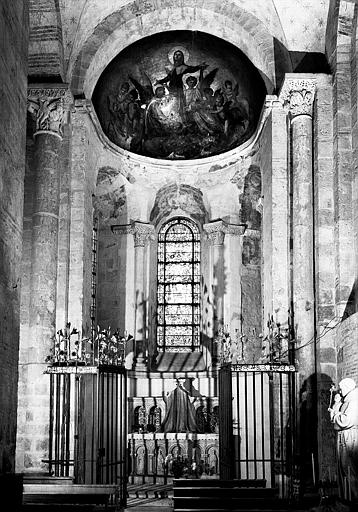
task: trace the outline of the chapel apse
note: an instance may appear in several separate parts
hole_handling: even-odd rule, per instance
[[[111,142],[122,148],[138,154],[155,158],[174,160],[203,158],[225,152],[240,145],[250,138],[256,128],[266,93],[264,82],[259,72],[241,50],[226,41],[201,32],[171,31],[147,37],[129,46],[117,55],[102,73],[95,88],[92,99],[98,117],[103,130]]]

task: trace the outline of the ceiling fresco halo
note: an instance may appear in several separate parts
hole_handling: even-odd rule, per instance
[[[103,72],[96,85],[92,98],[93,104],[103,131],[112,143],[133,153],[154,158],[173,160],[199,159],[224,153],[241,145],[254,134],[266,94],[264,82],[256,68],[240,50],[231,44],[214,36],[200,32],[180,31],[170,31],[150,36],[128,46],[113,59]]]

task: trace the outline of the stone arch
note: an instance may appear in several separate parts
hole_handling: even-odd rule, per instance
[[[135,454],[135,466],[134,473],[137,475],[145,475],[147,472],[147,450],[145,446],[141,445],[136,449]]]
[[[151,432],[159,431],[160,429],[161,424],[163,415],[162,409],[158,405],[154,405],[149,408],[148,413],[147,430]]]
[[[191,0],[182,0],[180,7],[177,2],[170,2],[170,6],[160,10],[153,6],[148,7],[140,16],[135,14],[135,5],[130,3],[100,21],[93,31],[87,38],[74,60],[69,64],[68,79],[75,95],[84,93],[87,97],[91,96],[95,85],[100,75],[108,63],[122,50],[131,43],[155,33],[173,30],[187,30],[202,31],[224,39],[241,49],[259,70],[265,82],[268,93],[272,93],[276,85],[275,59],[274,52],[274,39],[261,20],[252,14],[232,2],[221,3],[198,1],[193,7]],[[285,59],[285,65],[289,65],[289,59]]]
[[[163,223],[169,220],[170,217],[186,216],[190,218],[200,226],[205,223],[208,216],[204,203],[204,198],[201,190],[187,184],[170,184],[159,189],[156,195],[153,207],[150,214],[150,221],[158,227]]]
[[[184,445],[178,442],[170,447],[168,451],[168,453],[169,453],[175,458],[179,456],[185,458],[187,455]]]
[[[214,445],[208,445],[205,451],[205,464],[208,470],[209,474],[214,475],[214,474],[218,474],[219,470],[219,468],[218,447]]]

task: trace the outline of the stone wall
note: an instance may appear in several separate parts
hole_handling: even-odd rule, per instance
[[[0,302],[0,428],[1,433],[0,448],[0,473],[15,470],[14,459],[16,427],[17,375],[19,324],[20,277],[20,264],[22,236],[23,186],[25,163],[25,142],[27,82],[28,11],[26,2],[13,2],[6,0],[0,4],[0,110],[2,114],[0,130]]]
[[[338,1],[335,12],[335,36],[337,43],[329,56],[333,74],[333,140],[334,162],[334,190],[333,201],[334,207],[335,271],[336,289],[335,294],[336,314],[341,323],[337,326],[336,337],[337,361],[337,379],[348,375],[358,380],[358,367],[353,363],[357,349],[357,257],[357,236],[358,232],[356,207],[357,201],[357,175],[355,166],[357,157],[357,142],[356,138],[357,124],[356,30],[357,22],[357,11],[353,4],[346,2]]]
[[[335,257],[334,244],[334,199],[333,132],[332,81],[330,76],[320,75],[317,81],[316,99],[313,118],[314,124],[314,193],[315,271],[316,303],[316,322],[317,342],[316,346],[317,362],[317,395],[319,400],[318,411],[318,457],[322,478],[328,478],[329,472],[333,475],[335,464],[335,452],[334,433],[327,412],[329,401],[329,390],[332,382],[336,379],[335,320],[335,282],[334,261]]]

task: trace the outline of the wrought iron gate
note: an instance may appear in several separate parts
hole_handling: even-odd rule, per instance
[[[221,455],[224,459],[224,471],[225,469],[225,452],[231,452],[231,466],[229,470],[233,478],[248,479],[265,479],[267,487],[274,487],[278,489],[280,498],[288,498],[292,489],[293,468],[294,424],[295,368],[291,365],[262,364],[264,365],[229,365],[220,369],[221,379],[220,404],[225,404],[225,394],[228,412],[222,412],[223,418],[220,424],[220,430],[224,429],[220,434]],[[231,432],[226,428],[228,424],[232,425]],[[235,454],[234,462],[232,458],[233,450]],[[233,407],[228,407],[231,401]],[[226,461],[230,460],[227,456]]]
[[[73,477],[75,483],[88,484],[114,484],[118,486],[120,502],[124,504],[126,495],[127,464],[127,441],[126,410],[127,400],[126,375],[124,367],[94,366],[65,367],[53,366],[46,371],[50,374],[50,415],[49,438],[49,472],[55,476],[66,476]]]

